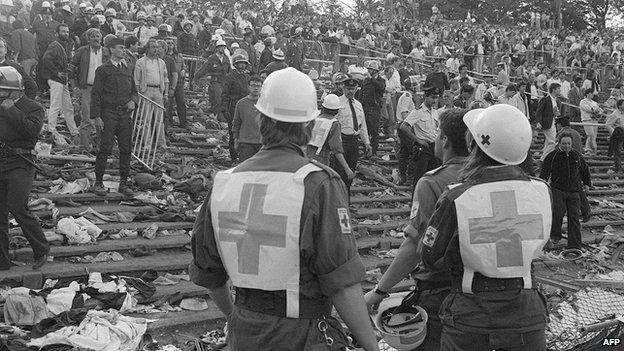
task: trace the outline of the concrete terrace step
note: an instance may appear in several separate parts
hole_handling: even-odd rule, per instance
[[[97,224],[97,226],[105,232],[116,231],[123,229],[138,230],[142,230],[154,224],[158,226],[159,230],[193,229],[194,222],[130,222],[128,223],[111,223]],[[20,235],[22,232],[20,227],[10,229],[10,233],[13,234]]]
[[[107,214],[119,212],[144,213],[152,213],[156,211],[155,206],[130,206],[114,204],[94,204],[90,205],[82,205],[78,207],[58,207],[60,217],[69,216],[74,216],[85,211],[90,208],[102,214]],[[34,214],[40,217],[50,217],[52,214],[50,210],[44,210],[42,211],[35,211]]]

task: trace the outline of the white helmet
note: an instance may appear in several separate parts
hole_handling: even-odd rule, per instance
[[[260,96],[255,106],[261,113],[275,120],[290,123],[301,123],[311,121],[319,115],[319,111],[317,107],[317,96],[316,89],[312,80],[305,74],[292,67],[288,67],[269,74],[263,84]]]
[[[427,325],[428,316],[425,310],[419,306],[406,306],[398,313],[394,312],[402,303],[407,293],[392,294],[379,304],[378,311],[373,320],[375,325],[388,345],[399,351],[408,350],[412,350],[421,345],[425,339],[427,332]]]
[[[510,165],[517,165],[523,162],[527,156],[528,151],[532,142],[532,130],[528,120],[524,114],[515,107],[505,104],[497,104],[484,109],[477,109],[469,111],[464,115],[463,119],[479,148],[486,154],[493,159],[503,164]]]
[[[117,13],[116,15],[116,10],[112,8],[110,8],[106,10],[104,14],[106,18],[107,17],[112,16],[112,17],[116,17]]]
[[[44,8],[51,8],[51,4],[47,1],[43,1],[41,7]]]
[[[217,34],[213,34],[211,40],[214,41],[220,41],[222,40],[222,36]]]
[[[341,106],[340,101],[338,96],[334,94],[328,94],[323,100],[322,105],[324,108],[332,110],[336,110],[340,109]]]
[[[215,45],[215,47],[223,46],[227,46],[225,40],[224,42],[221,38],[219,41],[218,39]]]
[[[226,34],[226,31],[224,29],[220,28],[216,29],[214,33],[218,35],[221,35],[222,36]]]

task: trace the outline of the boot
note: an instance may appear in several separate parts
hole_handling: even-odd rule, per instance
[[[96,182],[93,187],[93,191],[96,195],[101,196],[106,196],[107,192],[107,191],[102,182],[103,181],[96,181]]]
[[[122,180],[119,185],[118,192],[126,196],[130,196],[134,195],[134,193],[131,188],[127,185],[127,181],[126,180]]]

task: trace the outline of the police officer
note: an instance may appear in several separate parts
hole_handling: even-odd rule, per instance
[[[289,66],[285,63],[285,56],[282,50],[278,49],[273,52],[272,56],[274,61],[269,63],[268,65],[263,69],[267,71],[267,74],[270,74],[274,72],[285,68]]]
[[[4,65],[0,70],[0,199],[0,270],[8,270],[11,266],[9,251],[8,220],[8,212],[12,214],[20,226],[33,251],[34,260],[33,269],[38,269],[46,263],[49,250],[49,245],[37,220],[29,211],[27,205],[35,173],[33,151],[43,124],[45,112],[42,106],[24,95],[24,87],[22,77],[14,67]]]
[[[356,170],[359,157],[358,137],[365,144],[366,155],[370,155],[372,152],[363,108],[361,103],[354,98],[358,87],[358,81],[352,77],[348,77],[343,83],[343,95],[339,96],[341,106],[337,116],[341,126],[341,135],[345,159],[350,170]],[[353,178],[349,178],[347,170],[334,159],[332,167],[340,176],[349,190],[352,183]]]
[[[462,119],[466,110],[452,109],[444,112],[440,117],[440,132],[435,142],[435,155],[444,161],[442,166],[426,173],[418,182],[413,197],[412,208],[409,225],[405,229],[406,238],[402,244],[395,259],[380,280],[376,288],[365,295],[366,302],[371,307],[377,304],[386,296],[388,291],[416,268],[418,270],[412,274],[416,284],[417,297],[414,301],[417,305],[425,309],[428,315],[426,340],[415,350],[432,351],[439,350],[442,326],[438,313],[440,305],[450,291],[450,278],[446,270],[438,270],[423,266],[420,262],[420,256],[417,250],[430,218],[434,211],[437,200],[450,184],[456,183],[461,169],[465,163],[468,152],[465,140],[466,126]]]
[[[248,95],[249,91],[249,75],[247,72],[249,62],[245,56],[241,54],[236,54],[233,58],[233,64],[236,69],[226,76],[224,83],[222,97],[223,113],[228,124],[229,142],[230,157],[232,161],[238,160],[238,154],[235,147],[234,136],[232,130],[232,123],[236,106],[239,100]]]
[[[308,142],[310,136],[307,124],[317,116],[316,91],[311,78],[291,67],[268,75],[256,106],[261,114],[260,131],[264,142],[261,151],[235,168],[217,173],[211,193],[198,214],[192,239],[193,260],[189,268],[192,281],[209,289],[211,297],[228,319],[228,344],[231,350],[337,350],[344,346],[342,330],[330,315],[333,304],[364,350],[378,350],[367,314],[360,283],[365,270],[356,250],[356,244],[350,224],[346,189],[335,172],[323,165],[306,158],[302,150]],[[236,298],[233,305],[227,283],[228,279],[236,289]],[[335,340],[331,346],[328,338]]]
[[[432,87],[424,88],[424,101],[420,108],[411,112],[400,126],[400,133],[401,143],[406,143],[412,146],[412,152],[407,171],[407,183],[415,185],[423,174],[439,166],[441,161],[435,157],[434,150],[434,142],[437,135],[438,119],[438,113],[435,108],[439,97],[438,90]]]
[[[495,105],[484,109],[470,110],[463,118],[474,140],[471,154],[460,175],[461,184],[446,191],[437,202],[436,209],[426,229],[419,247],[425,267],[450,270],[451,292],[441,305],[440,312],[443,328],[441,339],[441,350],[448,351],[504,349],[534,351],[545,350],[545,327],[548,319],[545,301],[535,285],[531,271],[532,263],[548,240],[552,221],[551,197],[548,185],[541,180],[529,177],[517,166],[523,161],[531,144],[532,132],[530,124],[521,111],[511,105]]]
[[[116,37],[109,40],[107,46],[110,51],[110,60],[96,69],[93,88],[91,94],[90,118],[101,134],[99,149],[96,159],[95,170],[96,181],[93,190],[95,194],[102,196],[106,195],[106,189],[103,184],[103,177],[107,161],[112,149],[115,136],[119,145],[120,181],[118,192],[127,195],[132,195],[132,191],[127,184],[130,168],[132,125],[131,113],[135,108],[138,96],[134,82],[133,75],[124,59],[125,53],[124,40]]]
[[[335,117],[338,113],[340,108],[340,102],[339,97],[333,94],[329,94],[323,99],[322,106],[322,111],[319,117],[315,119],[310,142],[307,149],[308,157],[313,158],[324,165],[329,166],[331,156],[334,156],[336,160],[345,170],[349,179],[353,179],[355,174],[354,170],[350,169],[344,157],[340,129],[340,125]]]
[[[222,102],[223,82],[225,77],[231,70],[229,58],[225,55],[226,43],[222,40],[216,41],[215,52],[207,58],[207,59],[195,74],[193,81],[197,81],[206,75],[210,77],[210,82],[208,91],[210,106],[210,111],[216,113],[218,117],[222,111]]]

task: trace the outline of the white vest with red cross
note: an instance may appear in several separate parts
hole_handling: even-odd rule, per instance
[[[309,173],[323,170],[310,162],[302,167],[296,173],[267,171],[233,172],[232,169],[218,173],[215,177],[210,206],[215,240],[224,266],[234,286],[269,291],[286,291],[286,317],[299,318],[300,249],[299,245],[301,212],[305,193],[304,180]]]
[[[454,201],[456,208],[460,253],[464,267],[462,283],[462,292],[472,293],[472,284],[475,271],[489,278],[523,278],[525,290],[532,288],[531,271],[531,263],[539,254],[549,238],[552,219],[551,199],[548,187],[544,182],[536,181],[509,180],[505,181],[478,184],[469,188]]]
[[[334,122],[338,121],[335,119],[329,119],[320,117],[314,120],[314,126],[312,132],[311,138],[308,144],[317,148],[316,153],[318,155],[320,154],[330,132]]]

